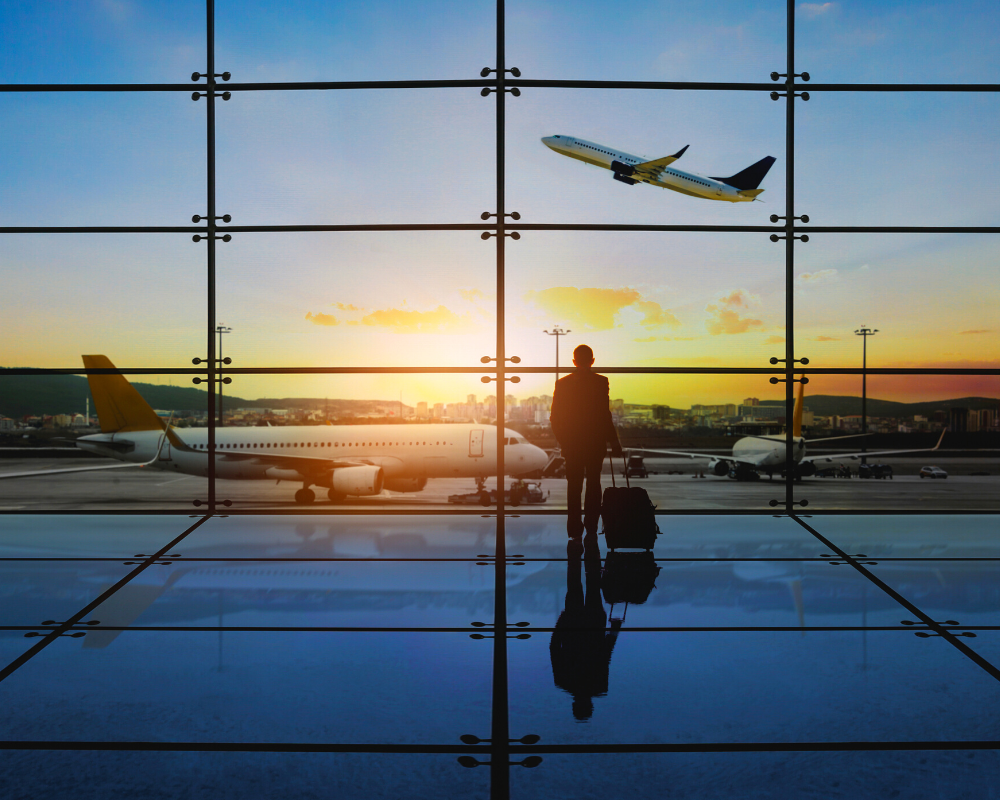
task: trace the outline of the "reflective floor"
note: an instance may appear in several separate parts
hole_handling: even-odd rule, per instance
[[[659,516],[661,535],[653,552],[608,550],[602,537],[568,545],[563,518],[521,513],[498,522],[495,516],[298,515],[294,516],[7,515],[0,530],[0,695],[4,706],[0,784],[5,797],[612,797],[755,798],[828,797],[987,798],[1000,796],[997,708],[1000,704],[1000,549],[994,515]]]

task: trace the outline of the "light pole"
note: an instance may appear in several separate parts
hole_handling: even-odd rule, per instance
[[[220,325],[215,328],[219,338],[218,357],[220,364],[231,363],[231,361],[224,360],[222,356],[222,340],[223,334],[231,333],[233,329]],[[218,427],[223,427],[223,386],[224,380],[220,379],[218,386],[219,402],[219,412]]]
[[[571,332],[571,330],[563,330],[558,326],[554,326],[552,330],[544,330],[543,332],[549,335],[556,337],[556,379],[558,382],[559,376],[559,337],[563,336]]]
[[[855,334],[863,337],[863,367],[862,376],[863,380],[862,395],[862,434],[867,434],[866,397],[866,360],[867,338],[877,333],[879,329],[870,329],[863,325],[860,329],[855,330]],[[867,450],[866,446],[867,442],[863,438],[862,447],[862,454]],[[866,464],[867,462],[866,457],[862,456],[861,463]]]

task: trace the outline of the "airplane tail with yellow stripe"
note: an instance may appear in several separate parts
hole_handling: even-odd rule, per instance
[[[102,432],[109,433],[152,430],[165,431],[166,425],[124,376],[119,374],[89,374],[87,378]],[[103,355],[82,355],[83,363],[86,369],[116,369],[110,359]]]

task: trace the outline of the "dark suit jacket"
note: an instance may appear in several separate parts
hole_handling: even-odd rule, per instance
[[[577,370],[556,381],[550,416],[552,430],[562,449],[564,456],[572,458],[603,457],[609,443],[614,449],[620,445],[613,423],[609,406],[609,383],[607,378],[588,370]]]

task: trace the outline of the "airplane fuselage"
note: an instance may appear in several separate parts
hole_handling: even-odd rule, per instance
[[[634,175],[636,181],[668,189],[703,199],[733,202],[751,202],[755,197],[742,195],[737,188],[707,176],[679,170],[670,165],[664,168],[655,179]],[[646,158],[577,138],[562,135],[542,138],[543,143],[555,152],[612,171],[612,163],[616,161],[630,166],[647,162]]]
[[[300,481],[305,477],[366,466],[380,468],[389,487],[409,480],[417,492],[426,478],[455,477],[484,478],[497,473],[497,443],[495,426],[467,424],[429,424],[417,425],[298,426],[217,428],[216,433],[216,477],[227,479],[262,479]],[[131,431],[91,435],[77,439],[77,446],[93,453],[139,464],[149,463],[151,468],[199,476],[208,474],[208,431],[204,428],[171,429],[182,440],[184,447],[176,447],[159,431]],[[515,476],[529,473],[544,466],[548,459],[546,452],[528,443],[517,431],[505,430],[504,460],[507,473]]]
[[[761,468],[776,467],[782,467],[788,460],[786,442],[774,439],[749,436],[736,441],[733,448],[733,457],[753,461]],[[793,463],[799,463],[806,454],[806,444],[803,436],[793,437],[792,458]]]

